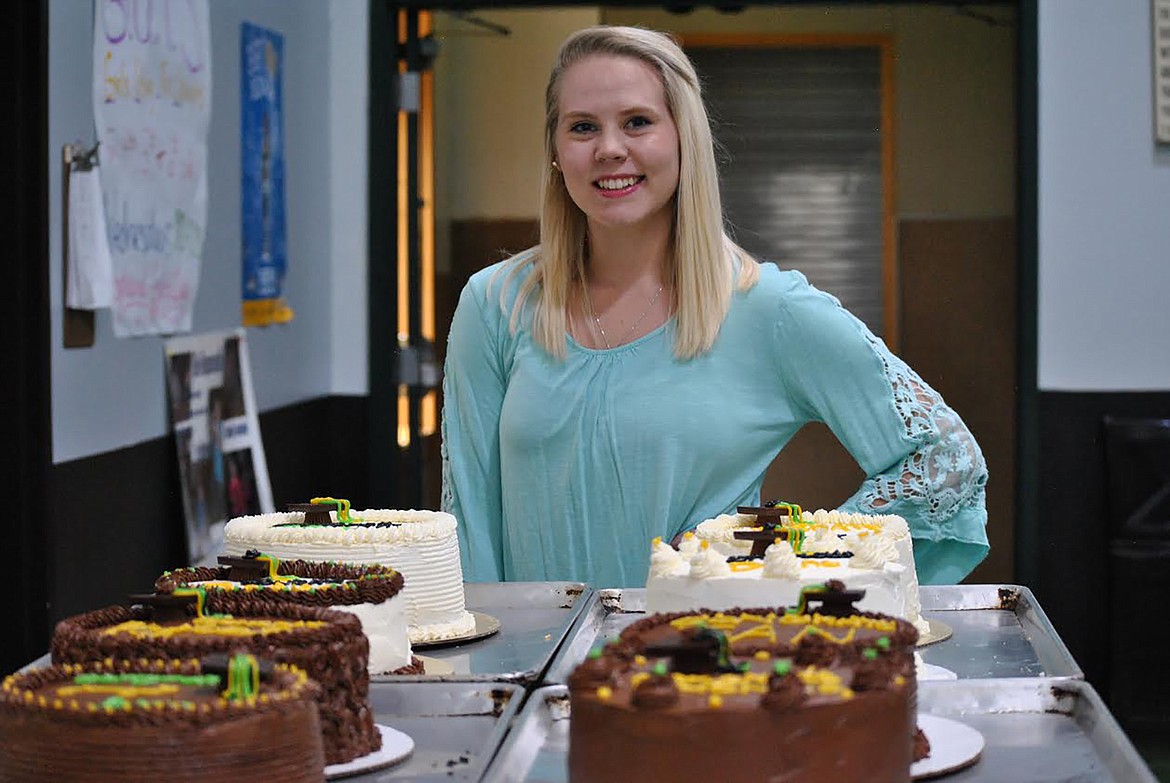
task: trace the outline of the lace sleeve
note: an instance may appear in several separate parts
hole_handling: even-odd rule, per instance
[[[899,462],[878,474],[868,478],[843,507],[859,511],[900,515],[907,518],[915,536],[937,541],[945,538],[970,539],[971,533],[955,528],[955,521],[966,508],[985,515],[985,487],[988,475],[985,460],[976,441],[961,419],[930,386],[872,335],[866,336],[881,359],[892,393],[894,407],[905,429],[905,437],[917,446]]]

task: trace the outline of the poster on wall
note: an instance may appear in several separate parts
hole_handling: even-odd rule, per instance
[[[241,25],[241,186],[243,279],[242,284],[242,321],[245,326],[258,326],[291,321],[293,312],[284,299],[283,290],[287,266],[284,179],[283,115],[282,109],[283,37],[278,33],[244,21]]]
[[[95,0],[94,6],[93,87],[94,112],[102,173],[102,190],[114,282],[112,313],[113,332],[118,337],[189,332],[192,308],[198,284],[207,213],[207,136],[211,105],[210,42],[208,0],[159,0],[153,3],[128,3],[121,0]]]
[[[165,370],[169,415],[176,442],[190,565],[214,565],[222,549],[224,524],[231,517],[273,512],[274,506],[258,421],[244,329],[173,338],[165,342]]]

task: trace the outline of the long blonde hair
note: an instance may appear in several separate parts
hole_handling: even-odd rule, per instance
[[[748,290],[758,279],[758,263],[727,236],[724,226],[711,130],[695,68],[675,41],[666,34],[642,28],[601,25],[576,31],[562,45],[550,74],[546,92],[546,119],[539,245],[511,257],[503,266],[510,278],[531,264],[534,268],[520,287],[510,317],[511,330],[517,330],[526,302],[536,294],[532,325],[533,339],[552,355],[564,359],[569,305],[574,285],[584,285],[587,220],[570,196],[559,173],[553,168],[561,82],[568,68],[590,55],[613,55],[633,58],[649,64],[661,77],[667,105],[678,131],[680,164],[671,252],[666,273],[673,287],[676,325],[674,352],[679,359],[689,359],[708,351],[713,345],[730,306],[733,289]],[[501,303],[509,287],[504,284]]]

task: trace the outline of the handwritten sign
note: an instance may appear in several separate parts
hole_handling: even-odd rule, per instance
[[[113,329],[118,337],[191,331],[192,308],[198,284],[207,210],[207,134],[211,104],[209,7],[207,0],[97,0],[94,4],[93,95],[97,135],[101,145],[102,184],[108,240],[114,276]]]

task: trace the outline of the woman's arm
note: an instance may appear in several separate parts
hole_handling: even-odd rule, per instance
[[[987,555],[985,486],[988,472],[981,450],[963,421],[932,388],[833,298],[809,287],[784,298],[778,326],[782,346],[790,346],[780,360],[785,384],[816,419],[826,422],[868,475],[856,493],[842,505],[842,510],[902,516],[907,520],[914,540],[916,565],[921,583],[957,583]]]
[[[463,290],[450,327],[443,383],[444,397],[442,421],[442,508],[457,518],[464,580],[470,581],[503,581],[506,577],[504,568],[499,439],[499,422],[506,384],[499,353],[500,318],[487,318],[483,309],[495,305],[473,279]]]

